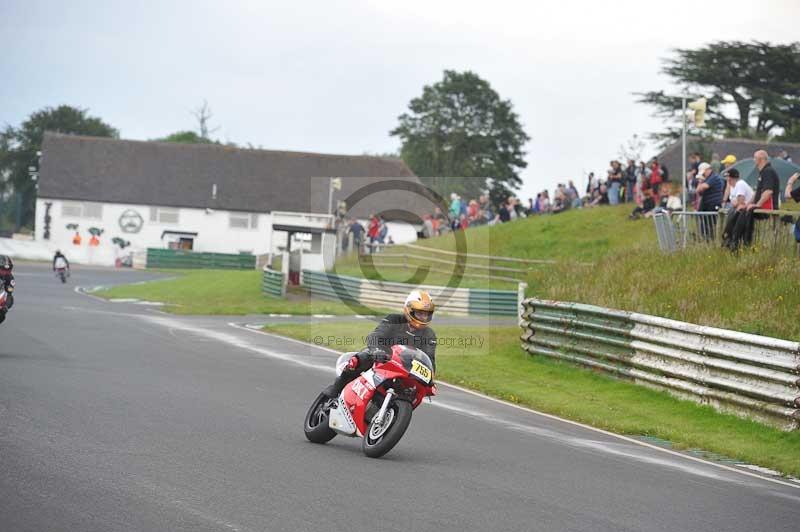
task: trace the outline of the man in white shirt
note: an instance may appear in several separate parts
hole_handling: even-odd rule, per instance
[[[723,174],[727,181],[727,189],[730,193],[728,198],[732,209],[739,210],[744,209],[752,200],[754,195],[754,191],[745,181],[740,179],[739,170],[732,168],[725,170]]]

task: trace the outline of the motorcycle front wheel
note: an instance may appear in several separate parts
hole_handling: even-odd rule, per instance
[[[308,440],[315,443],[326,443],[335,437],[337,433],[329,427],[328,423],[329,417],[329,410],[325,407],[330,400],[326,395],[320,393],[314,401],[306,414],[304,422],[304,433]]]
[[[367,432],[362,441],[362,450],[367,457],[378,458],[389,452],[400,440],[410,424],[413,408],[409,402],[402,400],[395,400],[389,405],[383,420],[374,419],[370,422]]]

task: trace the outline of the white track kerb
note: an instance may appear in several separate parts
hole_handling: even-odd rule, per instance
[[[458,390],[462,392],[488,401],[564,423],[609,436],[620,440],[686,460],[711,466],[737,474],[793,488],[800,489],[800,483],[789,480],[783,480],[769,477],[689,455],[601,429],[505,401],[468,389],[439,380],[435,384]],[[299,340],[251,328],[234,323],[228,323],[232,327],[255,334],[267,335],[315,349],[341,355],[339,351]],[[529,432],[531,428],[501,420],[495,420],[481,413],[473,413],[436,401],[433,405],[466,414],[488,422],[494,422],[507,428],[516,429],[523,427],[522,431]],[[315,369],[323,369],[329,373],[333,368],[314,364]],[[655,460],[639,456],[633,457],[639,460],[653,463]],[[289,359],[295,363],[306,366],[310,365],[296,359]],[[605,451],[619,454],[623,454],[605,447]],[[586,442],[580,446],[588,446],[593,442]],[[695,469],[692,473],[699,473]],[[279,357],[286,360],[284,356]]]

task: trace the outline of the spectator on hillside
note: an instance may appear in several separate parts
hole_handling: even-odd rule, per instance
[[[388,227],[385,221],[382,217],[379,217],[378,237],[378,241],[380,244],[384,244],[386,240],[388,233]]]
[[[788,180],[784,195],[787,200],[790,198],[796,202],[800,203],[800,187],[794,190],[793,189],[794,183],[800,179],[800,172],[799,172],[792,175]]]
[[[650,169],[649,190],[654,202],[658,203],[659,191],[659,187],[663,180],[663,176],[660,165],[658,162],[657,158],[653,158],[650,164]]]
[[[587,178],[587,182],[586,195],[591,198],[593,194],[599,187],[599,180],[595,177],[594,172],[590,172]]]
[[[542,191],[541,205],[540,212],[543,213],[550,213],[552,205],[550,201],[549,192],[546,190]]]
[[[451,220],[458,220],[460,216],[461,212],[461,200],[458,194],[452,192],[450,196],[451,202],[449,208],[449,214]]]
[[[722,166],[722,170],[723,172],[733,166],[737,162],[737,158],[732,154],[728,154],[721,160]]]
[[[779,178],[776,172],[769,162],[769,158],[767,152],[763,150],[759,150],[754,153],[754,158],[756,166],[759,170],[759,174],[757,187],[753,202],[748,205],[749,210],[759,209],[770,210],[775,210],[779,208]]]
[[[590,206],[609,205],[610,201],[609,199],[608,190],[605,184],[601,184],[597,195],[594,200],[590,204]]]
[[[554,192],[553,204],[552,207],[551,212],[556,213],[563,211],[567,208],[567,200],[563,184],[558,184]]]
[[[737,169],[731,168],[723,172],[727,179],[731,208],[726,216],[723,234],[723,245],[733,251],[737,250],[742,244],[749,245],[752,239],[753,223],[753,213],[746,208],[752,201],[754,193],[751,187],[743,180],[739,179],[739,173]]]
[[[635,161],[629,158],[627,166],[625,169],[625,202],[629,203],[634,201],[634,191],[637,180],[637,170]]]
[[[423,217],[422,238],[432,238],[435,234],[433,224],[432,215],[424,215]]]
[[[754,191],[745,181],[740,179],[739,170],[732,168],[725,171],[723,175],[727,181],[726,192],[726,197],[723,198],[723,202],[729,202],[732,210],[743,210],[752,200],[754,195]]]
[[[443,213],[441,207],[435,207],[433,219],[434,234],[438,236],[446,232],[449,224],[448,224],[446,216]]]
[[[713,153],[710,164],[714,173],[720,175],[721,175],[722,165],[718,153]]]
[[[581,202],[579,193],[577,189],[574,184],[573,180],[569,180],[567,190],[567,196],[573,208],[577,208],[581,206]]]
[[[498,218],[499,222],[504,223],[511,221],[510,213],[508,207],[508,202],[503,202],[500,206],[498,213]]]
[[[696,191],[699,198],[699,202],[698,211],[707,213],[718,211],[721,205],[724,188],[722,181],[718,175],[714,174],[710,164],[704,162],[699,165],[697,172],[697,177],[698,183]],[[706,241],[710,241],[714,239],[717,220],[716,214],[712,215],[705,215],[699,218],[700,228],[700,234]]]
[[[724,189],[722,180],[718,175],[714,173],[710,164],[703,162],[698,166],[698,180],[697,193],[700,199],[699,204],[699,211],[704,212],[716,212],[721,206]]]
[[[484,218],[484,223],[488,223],[495,219],[494,209],[489,199],[488,195],[480,195],[479,202],[480,209],[483,214]]]
[[[522,212],[522,208],[517,197],[512,196],[508,198],[508,203],[507,207],[509,214],[511,220],[515,220],[524,217],[524,213]]]
[[[792,163],[792,160],[788,153],[785,149],[781,149],[778,155],[779,158],[787,162]]]
[[[658,157],[654,157],[653,159],[656,164],[658,164],[661,176],[661,182],[666,183],[671,182],[668,168],[663,163],[659,162]]]
[[[640,161],[637,167],[636,172],[636,183],[634,189],[634,200],[637,205],[641,206],[644,200],[644,196],[642,191],[643,184],[646,179],[648,179],[648,173],[649,171],[645,162],[644,161]]]
[[[611,205],[618,205],[620,198],[620,192],[624,184],[625,176],[619,161],[614,160],[610,162],[611,166],[608,184],[608,196]]]
[[[467,217],[470,224],[474,224],[476,225],[480,223],[479,210],[479,205],[477,201],[473,199],[469,201],[467,212]]]
[[[379,236],[380,226],[380,222],[377,216],[371,213],[367,235],[371,246],[371,250],[374,251],[373,245],[377,242]]]
[[[700,153],[694,152],[688,156],[688,165],[686,173],[686,178],[685,185],[687,188],[687,195],[689,203],[695,204],[697,208],[697,196],[696,191],[698,183],[699,165],[702,163]]]
[[[363,226],[359,223],[357,219],[351,219],[350,223],[347,229],[348,232],[353,235],[353,245],[355,250],[361,250],[361,246],[363,238],[364,230]]]

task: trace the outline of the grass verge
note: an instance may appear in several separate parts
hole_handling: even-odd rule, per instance
[[[519,329],[512,327],[441,326],[436,328],[440,343],[437,349],[437,375],[439,379],[522,405],[618,433],[637,436],[649,436],[668,440],[678,449],[698,448],[774,469],[795,476],[800,476],[800,432],[786,433],[758,423],[719,413],[708,407],[676,399],[668,395],[567,364],[528,355],[519,348]],[[307,324],[271,324],[264,328],[268,331],[344,351],[354,350],[363,345],[363,337],[371,331],[372,323],[332,322]]]
[[[135,298],[143,300],[163,302],[167,311],[178,314],[233,315],[276,313],[299,315],[322,314],[347,315],[356,313],[342,302],[313,299],[304,291],[291,292],[286,299],[269,296],[261,292],[261,272],[245,270],[173,270],[178,277],[138,284],[123,285],[96,292],[93,294],[107,299],[116,298]]]

